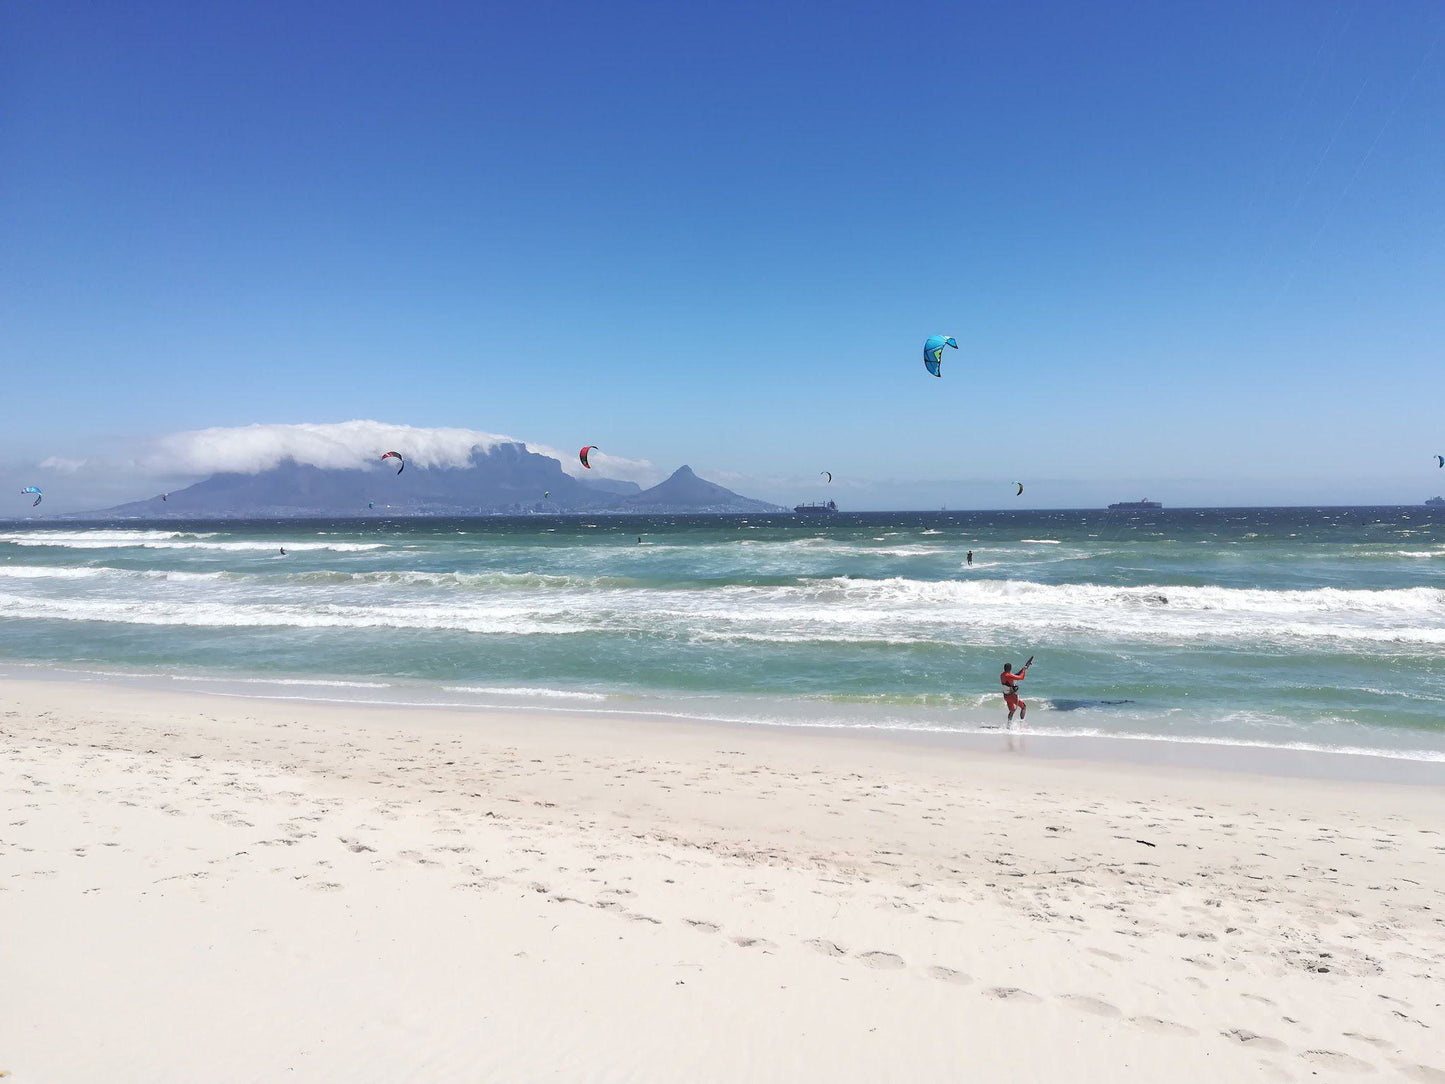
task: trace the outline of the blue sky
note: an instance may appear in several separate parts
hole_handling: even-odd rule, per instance
[[[1036,506],[1073,506],[1148,493],[1177,504],[1418,499],[1445,488],[1428,457],[1445,449],[1441,370],[1445,316],[1445,8],[1433,2],[912,4],[496,4],[54,3],[0,8],[0,129],[6,159],[0,215],[0,365],[6,374],[5,432],[20,453],[2,472],[11,490],[33,479],[44,456],[118,455],[163,433],[214,426],[376,418],[405,425],[475,427],[566,449],[587,442],[670,469],[683,461],[763,497],[811,497],[802,481],[831,468],[853,507],[1000,506],[1018,477]],[[111,489],[83,472],[51,480],[57,509]],[[924,374],[920,343],[934,331],[958,336],[940,382]]]

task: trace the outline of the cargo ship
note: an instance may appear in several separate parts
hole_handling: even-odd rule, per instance
[[[1162,503],[1145,499],[1137,501],[1118,502],[1108,506],[1108,510],[1114,511],[1131,510],[1157,510],[1163,508]]]
[[[838,513],[838,509],[834,501],[830,500],[825,503],[807,504],[800,504],[794,507],[794,513],[802,515],[830,515]]]

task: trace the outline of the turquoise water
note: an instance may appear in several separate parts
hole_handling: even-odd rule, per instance
[[[1033,732],[1347,749],[1422,759],[1445,759],[1445,516],[1440,509],[1232,510],[1228,511],[858,514],[821,522],[792,517],[556,518],[127,524],[0,524],[0,661],[19,666],[263,682],[276,695],[663,712],[792,725],[978,730],[1003,721],[996,676],[1003,662],[1039,657],[1026,686]]]

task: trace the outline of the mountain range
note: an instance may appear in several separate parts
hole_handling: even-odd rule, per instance
[[[646,491],[633,482],[568,475],[557,459],[529,450],[524,444],[507,442],[473,450],[465,467],[429,467],[409,463],[399,475],[385,465],[366,469],[322,468],[288,459],[274,467],[253,473],[224,472],[168,494],[122,505],[89,515],[113,518],[268,518],[272,517],[598,513],[780,512],[779,506],[747,498],[699,477],[686,465]]]

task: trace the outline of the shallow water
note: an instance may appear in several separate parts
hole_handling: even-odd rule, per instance
[[[1002,722],[996,677],[1002,662],[1038,655],[1026,686],[1034,732],[1337,749],[1416,759],[1445,759],[1445,516],[1440,510],[1392,508],[1112,512],[859,514],[822,522],[794,517],[526,518],[134,524],[0,524],[0,658],[14,664],[198,678],[263,679],[276,695],[509,705],[534,702],[781,724],[971,731]]]

